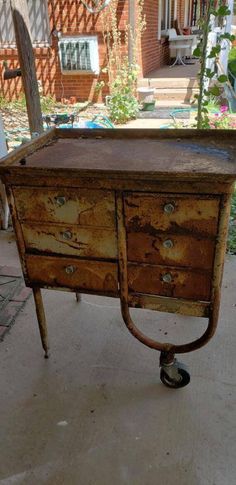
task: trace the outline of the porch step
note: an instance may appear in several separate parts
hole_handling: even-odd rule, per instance
[[[176,100],[182,100],[186,102],[188,102],[192,99],[194,99],[194,95],[198,93],[198,89],[186,88],[173,88],[175,89],[167,88],[156,88],[155,91],[155,99],[159,100],[161,99]]]
[[[189,108],[191,105],[190,101],[184,102],[186,101],[181,100],[171,99],[159,99],[157,100],[156,101],[156,107],[161,108],[175,109],[180,108]]]
[[[187,78],[148,78],[150,79],[144,78],[139,80],[138,83],[138,87],[144,87],[159,88],[157,89],[164,88],[176,89],[181,88],[198,88],[199,83],[197,79],[193,77],[194,78],[189,78],[185,77]]]

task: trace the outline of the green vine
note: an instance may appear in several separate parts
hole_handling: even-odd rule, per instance
[[[217,39],[216,45],[211,48],[210,52],[208,52],[208,45],[209,35],[212,31],[212,20],[218,17],[218,22],[222,27],[226,16],[230,15],[231,11],[227,5],[223,5],[220,1],[217,6],[215,0],[208,0],[206,11],[204,17],[200,19],[199,26],[202,32],[202,39],[193,53],[195,57],[198,57],[200,61],[199,84],[199,94],[195,96],[197,100],[197,129],[210,128],[208,103],[210,97],[218,98],[222,91],[221,86],[229,80],[226,74],[217,75],[216,80],[218,82],[211,86],[210,81],[215,77],[215,73],[211,68],[207,67],[207,62],[209,58],[216,62],[222,49],[221,42],[224,39],[230,42],[232,42],[236,37],[228,33],[221,34]]]

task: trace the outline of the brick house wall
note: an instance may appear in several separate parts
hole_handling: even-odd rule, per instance
[[[58,38],[50,35],[50,46],[34,48],[37,74],[45,96],[54,96],[57,100],[66,99],[81,101],[85,100],[100,101],[108,94],[107,86],[101,92],[95,91],[97,81],[107,81],[107,75],[103,73],[98,75],[90,74],[63,74],[61,70],[58,52]],[[77,0],[48,0],[50,33],[54,30],[60,31],[62,36],[90,35],[96,35],[98,39],[99,55],[99,64],[102,69],[106,64],[106,47],[103,37],[103,28],[101,20],[101,14],[90,14],[81,2]],[[158,0],[144,0],[144,13],[146,17],[147,28],[143,34],[140,47],[140,56],[139,60],[141,67],[140,76],[145,75],[169,62],[169,51],[167,38],[158,39]],[[21,77],[3,81],[3,60],[7,61],[9,68],[19,68],[17,50],[12,48],[0,49],[0,84],[1,96],[8,99],[17,98],[22,91]],[[123,32],[128,21],[129,15],[128,0],[118,0],[117,15],[119,29]],[[184,16],[183,10],[184,0],[178,0],[178,14]]]
[[[141,48],[140,63],[142,68],[142,72],[143,76],[160,67],[168,63],[169,61],[169,48],[167,39],[165,38],[158,39],[158,24],[159,4],[159,0],[145,0],[144,5],[144,13],[146,17],[146,23],[147,27],[143,34],[141,42]]]
[[[158,0],[145,0],[144,5],[144,13],[146,17],[147,28],[143,34],[141,42],[140,64],[142,68],[143,77],[147,75],[154,70],[168,64],[170,60],[169,55],[169,44],[167,38],[160,35],[158,22],[160,3]],[[177,0],[177,16],[180,27],[184,27],[185,0]],[[174,20],[173,15],[173,8],[172,11],[172,21]]]
[[[44,95],[49,96],[55,96],[57,100],[63,99],[68,99],[72,97],[79,101],[88,99],[95,101],[101,100],[101,94],[97,93],[95,89],[97,81],[107,81],[106,74],[95,75],[91,73],[87,74],[62,74],[60,64],[58,52],[58,39],[51,34],[50,39],[51,46],[47,47],[38,47],[34,49],[37,74],[38,79],[42,86]],[[96,35],[98,39],[99,57],[99,63],[101,69],[106,65],[106,48],[103,37],[103,31],[101,19],[101,15],[96,15],[90,14],[80,1],[68,0],[64,1],[57,0],[53,1],[48,1],[50,32],[55,29],[61,32],[62,36],[91,35]],[[20,78],[3,81],[3,60],[7,61],[9,69],[19,67],[18,57],[16,49],[0,49],[0,82],[1,96],[8,99],[17,97],[22,91],[22,83]],[[128,19],[128,4],[127,0],[119,0],[117,11],[118,24],[121,31],[123,30]],[[107,93],[106,88],[103,92],[103,98]]]
[[[188,27],[184,25],[185,7],[185,0],[178,0],[177,5],[177,16],[179,23],[179,24],[181,28]]]

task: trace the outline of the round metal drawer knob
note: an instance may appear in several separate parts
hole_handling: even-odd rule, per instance
[[[63,235],[63,239],[68,240],[72,239],[72,235],[71,231],[65,231],[64,233],[63,231],[62,237]]]
[[[174,212],[175,208],[174,204],[170,203],[168,203],[164,205],[164,212],[168,214],[170,214]]]
[[[75,272],[76,268],[75,266],[71,265],[70,265],[66,267],[65,270],[67,274],[73,274]]]
[[[167,273],[163,275],[162,280],[166,283],[168,283],[172,282],[172,275],[169,273]]]
[[[58,206],[63,206],[66,202],[66,198],[63,196],[57,196],[59,197],[55,197],[56,202]]]
[[[168,239],[164,241],[163,244],[164,248],[168,249],[173,248],[174,244],[172,240]]]

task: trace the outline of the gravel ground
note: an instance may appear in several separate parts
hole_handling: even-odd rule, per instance
[[[27,139],[30,139],[28,120],[26,108],[22,106],[19,107],[9,103],[9,106],[0,107],[0,112],[2,117],[9,150],[14,149]],[[64,105],[59,103],[54,105],[51,111],[48,111],[42,114],[52,117],[58,114],[62,114],[73,115],[76,122],[91,121],[97,115],[108,116],[107,107],[103,104],[98,104],[80,103],[73,105]],[[52,122],[50,126],[55,126]]]
[[[9,151],[15,148],[30,139],[27,112],[25,106],[16,102],[0,108],[0,112],[3,120]],[[136,120],[132,120],[124,125],[117,125],[117,127],[134,128],[167,128],[173,121],[173,113],[177,127],[184,127],[188,128],[189,124],[189,110],[177,110],[173,108],[163,108],[159,107],[152,112],[140,112]],[[43,113],[44,117],[49,115],[51,119],[57,115],[64,114],[69,116],[73,114],[74,121],[82,124],[86,121],[92,121],[97,114],[100,118],[97,122],[101,121],[101,116],[109,118],[108,110],[104,104],[94,104],[86,102],[72,105],[57,103],[53,104],[46,109]],[[56,126],[52,121],[49,126]]]

